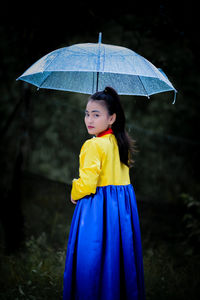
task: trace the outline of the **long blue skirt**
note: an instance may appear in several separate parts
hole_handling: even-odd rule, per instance
[[[97,188],[96,194],[84,197],[77,202],[72,220],[68,243],[64,276],[64,281],[63,300],[145,300],[143,265],[142,252],[139,221],[137,207],[134,191],[132,185],[118,186],[111,185]]]

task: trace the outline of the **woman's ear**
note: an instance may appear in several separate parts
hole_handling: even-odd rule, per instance
[[[114,113],[114,114],[110,116],[109,124],[111,125],[115,122],[116,118],[116,113]]]

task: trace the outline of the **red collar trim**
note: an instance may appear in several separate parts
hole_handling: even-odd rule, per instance
[[[104,131],[100,133],[97,137],[101,137],[108,134],[113,134],[113,132],[112,128],[108,128],[110,129]]]

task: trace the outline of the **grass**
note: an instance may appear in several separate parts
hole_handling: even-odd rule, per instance
[[[64,250],[56,250],[48,246],[46,239],[46,235],[44,232],[37,238],[31,237],[26,243],[26,248],[24,252],[11,256],[3,258],[3,262],[1,272],[1,279],[3,279],[3,283],[1,283],[1,300],[8,299],[27,299],[62,299],[62,275],[64,266],[65,254]]]
[[[166,245],[159,245],[158,248],[153,250],[154,251],[148,250],[144,255],[144,261],[145,277],[147,296],[147,300],[154,299],[164,300],[171,299],[175,300],[182,299],[190,299],[192,300],[199,299],[199,257],[180,258],[181,260],[168,251]]]
[[[25,221],[26,240],[23,248],[18,252],[9,256],[4,254],[3,243],[1,245],[0,258],[1,262],[0,279],[1,288],[0,297],[1,300],[19,300],[24,299],[29,300],[57,300],[62,299],[62,292],[63,276],[68,236],[74,207],[66,199],[69,195],[69,188],[59,183],[46,181],[41,178],[28,177],[24,179],[23,192],[23,210],[26,222]],[[180,219],[174,211],[161,207],[145,204],[139,201],[139,205],[141,228],[143,245],[144,265],[146,289],[146,296],[147,300],[182,300],[186,299],[194,300],[199,299],[199,281],[200,260],[199,254],[191,255],[187,255],[188,246],[184,242],[181,230],[181,224]]]

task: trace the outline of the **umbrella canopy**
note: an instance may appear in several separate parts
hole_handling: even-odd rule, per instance
[[[99,33],[99,43],[90,43],[78,44],[58,49],[46,55],[40,59],[21,75],[18,79],[31,83],[39,88],[43,88],[70,91],[91,94],[98,90],[102,90],[107,86],[112,86],[120,95],[128,95],[149,96],[153,94],[169,91],[177,92],[165,74],[157,68],[149,61],[135,52],[127,48],[119,46],[115,46],[101,43],[101,33]]]

